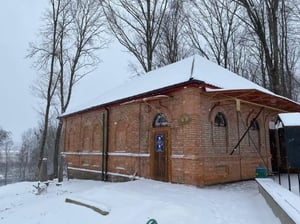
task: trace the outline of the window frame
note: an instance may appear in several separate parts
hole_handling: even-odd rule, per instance
[[[170,124],[169,123],[165,114],[161,113],[158,113],[155,117],[152,124],[153,128],[160,127],[166,127]]]

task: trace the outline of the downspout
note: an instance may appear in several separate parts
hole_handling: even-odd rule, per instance
[[[105,140],[106,124],[105,120],[106,116],[105,117],[105,112],[103,112],[102,115],[102,165],[101,180],[104,181],[105,181],[105,175],[104,171],[105,167]]]
[[[108,152],[108,147],[109,137],[108,133],[109,133],[108,129],[109,125],[109,109],[106,107],[104,112],[102,114],[102,165],[101,180],[103,181],[107,181],[107,176]]]
[[[106,112],[106,128],[105,137],[106,139],[105,144],[106,142],[105,147],[105,164],[104,168],[105,172],[105,181],[107,181],[108,165],[108,157],[109,141],[109,108],[107,107],[105,108]]]

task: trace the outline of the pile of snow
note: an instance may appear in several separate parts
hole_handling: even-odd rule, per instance
[[[256,181],[248,181],[231,184],[213,186],[204,188],[166,183],[158,182],[150,180],[141,180],[123,183],[106,183],[97,181],[79,180],[72,180],[64,182],[60,187],[51,182],[46,191],[39,195],[35,195],[34,183],[26,182],[8,185],[0,188],[0,223],[5,224],[21,223],[32,224],[42,223],[44,224],[63,223],[81,224],[98,223],[107,224],[128,223],[145,224],[152,218],[156,220],[159,224],[182,223],[197,224],[201,223],[218,224],[238,224],[280,223],[279,219],[276,218],[262,196],[258,193],[258,187]],[[80,201],[90,202],[95,206],[103,207],[109,211],[108,215],[104,216],[86,207],[64,202],[66,198],[71,198]]]

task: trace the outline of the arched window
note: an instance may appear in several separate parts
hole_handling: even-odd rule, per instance
[[[157,114],[153,122],[153,127],[164,127],[168,125],[168,122],[165,115],[161,113],[160,113],[158,114]]]
[[[215,126],[222,127],[226,127],[227,125],[226,117],[225,116],[222,112],[218,112],[215,117],[215,118],[214,122]]]
[[[214,152],[218,154],[221,153],[227,153],[228,147],[228,134],[227,121],[225,116],[222,112],[218,112],[215,116],[214,123],[213,128],[212,126],[213,134],[212,132],[213,140]]]
[[[260,129],[258,121],[256,119],[252,119],[250,123],[250,130],[248,134],[249,143],[250,144],[248,145],[252,147],[248,150],[256,151],[260,151],[261,149],[260,144],[261,146],[260,135]]]

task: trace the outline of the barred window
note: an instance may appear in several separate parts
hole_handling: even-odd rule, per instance
[[[222,127],[226,127],[227,125],[226,117],[225,116],[222,112],[218,112],[215,117],[215,118],[214,122],[215,126]]]
[[[251,126],[251,130],[259,130],[259,125],[257,121],[258,120],[252,119],[250,124]]]

